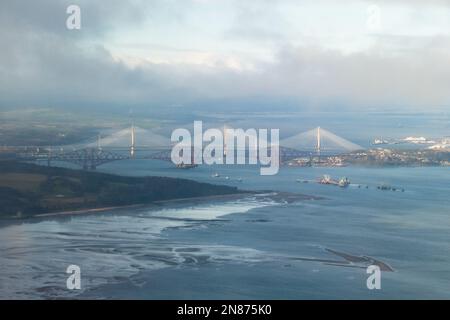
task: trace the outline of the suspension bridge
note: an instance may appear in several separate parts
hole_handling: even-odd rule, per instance
[[[99,135],[96,140],[87,143],[64,146],[42,147],[29,146],[23,147],[7,147],[8,150],[14,152],[16,159],[24,161],[44,161],[50,166],[53,161],[72,163],[86,170],[95,170],[98,166],[115,161],[134,159],[149,159],[171,161],[170,157],[172,145],[170,139],[156,133],[133,125],[129,128],[117,131],[103,137]],[[364,148],[343,138],[320,127],[304,132],[279,141],[281,162],[291,159],[308,156],[318,156],[336,154],[340,154],[362,149]]]

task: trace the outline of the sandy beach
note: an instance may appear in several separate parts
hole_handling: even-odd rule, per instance
[[[279,203],[291,203],[296,201],[309,200],[320,200],[320,197],[293,193],[268,191],[254,192],[248,192],[236,193],[224,195],[217,195],[200,197],[184,198],[165,200],[155,201],[151,203],[131,204],[133,205],[116,206],[96,208],[91,208],[54,212],[50,212],[27,217],[3,219],[2,222],[18,222],[29,221],[33,219],[38,219],[56,217],[62,217],[80,215],[86,215],[100,213],[108,211],[118,211],[126,209],[143,208],[159,208],[163,206],[174,207],[179,207],[189,205],[194,205],[204,203],[211,201],[223,202],[234,201],[250,197],[255,197],[262,201],[269,200]]]

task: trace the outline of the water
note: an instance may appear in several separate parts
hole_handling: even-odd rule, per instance
[[[179,170],[164,162],[136,160],[111,163],[102,167],[101,171],[130,175],[156,175],[189,178],[207,182],[235,185],[248,190],[271,190],[300,193],[325,197],[321,200],[305,200],[292,203],[249,197],[239,200],[196,203],[156,208],[135,208],[97,214],[28,221],[21,224],[5,224],[0,227],[0,298],[61,298],[65,297],[158,299],[163,298],[239,298],[333,299],[390,298],[450,298],[450,199],[449,168],[282,168],[277,176],[259,176],[259,168],[244,166],[199,167],[189,170]],[[395,271],[382,273],[382,290],[368,290],[366,286],[366,269],[327,265],[322,262],[298,260],[302,258],[338,259],[324,248],[373,257],[389,264]],[[334,177],[348,176],[353,184],[346,189],[312,183],[297,183],[296,178],[313,180],[323,174],[329,174]],[[65,268],[71,264],[80,265],[82,275],[82,291],[67,291]],[[405,192],[382,191],[375,188],[382,183],[405,188]],[[211,176],[216,172],[220,174],[219,179]]]

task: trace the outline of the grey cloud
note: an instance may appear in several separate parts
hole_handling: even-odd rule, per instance
[[[99,40],[87,45],[83,36],[61,30],[61,21],[52,16],[61,9],[44,0],[35,2],[45,6],[40,8],[33,6],[23,12],[24,3],[7,6],[3,1],[0,6],[0,38],[3,44],[0,53],[0,106],[104,106],[113,105],[127,107],[131,105],[163,107],[172,104],[193,104],[223,99],[248,101],[247,97],[291,97],[308,102],[318,108],[333,101],[340,101],[352,108],[357,108],[380,105],[411,108],[421,108],[446,105],[450,104],[450,56],[447,49],[450,39],[445,37],[427,38],[378,38],[379,45],[364,53],[345,55],[339,52],[310,47],[293,47],[286,45],[280,49],[276,61],[271,63],[257,63],[255,71],[236,71],[219,64],[213,67],[184,64],[160,64],[146,63],[134,68],[114,59],[101,42],[102,25],[138,24],[147,17],[137,10],[139,3],[131,7],[124,7],[117,1],[107,2],[112,6],[93,9],[92,17],[98,16],[104,19],[92,24],[93,29],[98,29]],[[182,9],[174,7],[175,2],[152,2],[161,5],[164,11],[178,21],[183,19]]]
[[[284,33],[279,30],[288,30],[290,27],[279,10],[280,1],[262,1],[257,3],[239,2],[237,3],[234,17],[231,28],[225,33],[225,38],[229,40],[236,39],[240,39],[252,42],[273,42],[278,43],[286,41]]]
[[[185,4],[181,7],[177,0],[138,0],[128,1],[114,0],[102,1],[80,0],[37,0],[33,1],[21,0],[2,0],[0,4],[0,26],[11,32],[47,32],[66,36],[70,36],[65,26],[65,22],[67,18],[66,10],[68,6],[74,4],[81,7],[82,27],[85,32],[80,33],[79,36],[86,37],[92,37],[101,36],[121,28],[138,28],[147,20],[154,20],[158,22],[170,20],[177,21],[183,21],[183,10],[190,6]]]
[[[368,53],[360,53],[345,55],[338,52],[311,48],[302,48],[298,49],[287,49],[281,53],[279,59],[280,63],[268,68],[265,74],[270,81],[269,87],[276,86],[278,91],[287,94],[295,94],[319,101],[323,99],[345,101],[350,105],[363,107],[381,105],[387,105],[399,107],[424,108],[448,105],[450,101],[450,94],[447,89],[450,84],[450,65],[448,64],[450,57],[447,52],[424,50],[418,50],[405,53],[388,55],[379,53],[375,49]]]

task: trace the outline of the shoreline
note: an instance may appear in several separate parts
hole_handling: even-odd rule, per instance
[[[212,200],[219,200],[220,202],[224,202],[243,199],[250,196],[259,197],[262,199],[269,199],[274,200],[281,205],[283,201],[290,203],[297,201],[312,200],[317,200],[324,199],[321,197],[294,193],[273,191],[269,190],[263,190],[259,191],[249,191],[237,193],[186,198],[180,198],[164,200],[160,200],[147,203],[143,203],[119,206],[115,206],[95,208],[87,208],[83,209],[52,212],[43,213],[31,216],[16,218],[8,218],[0,219],[0,227],[1,227],[11,224],[27,222],[35,220],[42,220],[49,218],[68,217],[95,214],[110,211],[118,211],[133,208],[144,208],[155,209],[167,206],[181,207],[187,205],[195,205],[205,203]]]
[[[189,203],[198,202],[204,202],[208,200],[218,199],[221,200],[230,200],[239,199],[243,197],[251,195],[255,195],[255,193],[247,192],[243,193],[237,193],[222,195],[205,196],[188,198],[180,198],[165,200],[160,200],[147,203],[143,203],[128,205],[106,207],[96,208],[90,208],[75,210],[62,211],[45,213],[34,215],[29,218],[41,218],[59,216],[66,216],[88,214],[93,214],[106,211],[117,210],[131,208],[154,207],[167,204],[189,202]],[[15,218],[18,220],[27,219],[28,217],[23,218]]]

